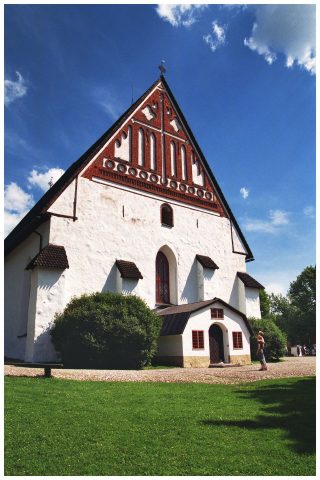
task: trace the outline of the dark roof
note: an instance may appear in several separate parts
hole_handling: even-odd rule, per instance
[[[133,262],[121,260],[116,260],[116,264],[122,278],[137,279],[143,279],[143,277],[141,273],[135,263]]]
[[[201,255],[196,255],[196,258],[199,262],[204,268],[214,269],[219,269],[219,268],[216,264],[210,257]]]
[[[162,327],[160,332],[160,336],[173,335],[181,334],[184,330],[190,316],[190,313],[186,312],[187,313],[182,313],[165,316]]]
[[[41,250],[31,261],[25,269],[33,269],[36,267],[48,269],[55,269],[64,270],[69,267],[68,260],[64,246],[49,244]]]
[[[264,286],[262,285],[252,277],[248,274],[243,272],[237,272],[237,276],[241,279],[245,286],[253,288],[264,289]]]
[[[187,122],[168,85],[162,74],[132,106],[76,161],[72,164],[60,178],[43,196],[5,239],[5,255],[7,255],[34,230],[37,226],[49,217],[43,218],[43,215],[48,215],[46,212],[51,205],[90,161],[106,142],[137,107],[157,84],[161,80],[178,114],[182,120],[191,139],[204,165],[220,199],[229,216],[230,220],[235,227],[247,251],[246,260],[249,261],[254,260],[253,255],[227,202],[201,150]]]
[[[160,335],[173,335],[182,334],[189,319],[192,313],[207,307],[216,303],[220,303],[234,312],[241,316],[245,323],[251,335],[253,335],[253,331],[247,319],[246,315],[241,312],[221,299],[216,297],[216,298],[204,301],[189,304],[185,304],[166,308],[157,312],[160,316],[164,317],[163,319],[163,323]]]

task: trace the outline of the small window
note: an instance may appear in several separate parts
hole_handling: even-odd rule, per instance
[[[168,227],[173,227],[173,211],[171,207],[167,204],[163,204],[161,207],[161,224]]]
[[[193,349],[204,349],[204,331],[192,331],[192,345]]]
[[[224,317],[224,310],[219,308],[212,308],[211,311],[211,318],[219,319],[223,319]]]
[[[243,347],[242,336],[242,332],[232,332],[233,340],[233,348],[236,349],[242,349]]]

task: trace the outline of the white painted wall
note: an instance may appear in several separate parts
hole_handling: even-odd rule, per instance
[[[260,302],[259,295],[259,290],[260,289],[256,288],[245,287],[246,299],[246,316],[249,317],[261,318]]]
[[[32,285],[34,281],[31,272],[25,270],[26,266],[39,252],[40,244],[39,236],[33,233],[6,257],[4,263],[4,276],[5,280],[4,285],[4,352],[6,357],[14,358],[23,360],[25,355],[26,341],[26,337],[18,338],[18,335],[22,335],[27,332],[29,299],[32,294]],[[37,228],[36,230],[43,235],[43,247],[49,242],[49,228],[50,220]]]
[[[221,328],[223,332],[224,346],[225,362],[228,362],[228,355],[250,355],[250,335],[244,322],[241,316],[235,312],[216,302],[215,304],[192,314],[190,317],[182,336],[183,336],[183,356],[210,356],[209,341],[209,328],[214,324],[218,324]],[[192,330],[204,330],[204,350],[194,350],[192,347]],[[243,334],[243,349],[233,349],[233,345],[232,332],[237,332],[242,330]],[[223,308],[224,312],[224,319],[215,320],[211,318],[211,314],[210,307],[219,308]]]
[[[158,342],[158,351],[157,355],[162,356],[182,356],[183,354],[182,341],[182,335],[169,335],[165,336],[159,337]]]
[[[67,218],[51,217],[50,237],[48,228],[46,242],[65,246],[70,268],[64,271],[63,278],[45,289],[41,287],[43,280],[39,278],[36,321],[34,328],[36,340],[52,320],[54,313],[63,309],[72,296],[99,291],[116,291],[133,292],[142,297],[152,309],[155,304],[155,261],[157,253],[161,248],[168,256],[172,256],[170,276],[171,302],[180,304],[198,301],[199,295],[196,254],[209,255],[219,266],[211,278],[204,274],[204,292],[205,298],[219,297],[239,309],[238,286],[236,282],[236,271],[245,271],[245,256],[232,253],[232,249],[229,220],[210,213],[170,202],[174,212],[174,228],[163,227],[160,222],[160,206],[166,200],[159,198],[153,198],[120,188],[90,181],[79,176],[77,203],[77,222]],[[17,310],[20,303],[15,300],[21,297],[20,285],[22,281],[24,264],[38,252],[38,238],[34,234],[31,246],[24,242],[8,257],[7,264],[11,265],[6,272],[7,311],[6,316],[6,354],[11,356],[24,355],[25,341],[20,342],[22,346],[17,347],[16,333],[21,326],[22,316]],[[115,263],[116,258],[135,262],[144,277],[134,285],[123,281],[120,288]],[[72,216],[75,187],[75,182],[74,181],[49,209],[53,212]],[[40,358],[40,353],[45,351],[43,339],[35,349],[34,358]]]
[[[170,202],[174,211],[174,228],[167,228],[160,225],[160,207],[163,202],[161,198],[152,198],[114,187],[79,178],[77,208],[78,221],[74,222],[70,219],[53,217],[50,238],[51,243],[65,246],[69,262],[70,268],[66,273],[66,302],[71,296],[96,291],[117,291],[115,260],[122,259],[135,262],[144,277],[135,288],[135,292],[146,300],[151,308],[155,305],[155,260],[157,252],[165,246],[172,251],[177,264],[176,281],[176,303],[189,303],[197,301],[199,296],[198,287],[196,254],[208,255],[218,264],[219,268],[206,286],[206,298],[220,297],[238,309],[238,293],[234,286],[237,271],[245,271],[245,256],[232,253],[229,220],[215,215]],[[52,208],[56,213],[65,209],[61,202],[53,204]]]

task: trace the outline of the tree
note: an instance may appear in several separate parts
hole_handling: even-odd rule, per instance
[[[276,323],[287,335],[288,339],[291,343],[310,344],[315,341],[316,329],[316,267],[309,266],[305,268],[295,281],[291,282],[288,294],[287,296],[270,294],[270,312]]]
[[[160,317],[149,309],[143,300],[133,295],[124,295],[108,292],[86,295],[72,299],[66,307],[63,313],[56,315],[51,333],[55,348],[60,352],[63,363],[68,367],[89,368],[140,368],[150,362],[156,351],[161,322]]]
[[[260,289],[259,294],[260,302],[260,306],[261,314],[262,318],[265,318],[269,316],[270,314],[270,301],[269,296],[265,289]]]
[[[291,282],[288,294],[291,303],[299,312],[297,319],[297,324],[300,331],[300,342],[309,344],[315,341],[316,329],[316,266],[307,266],[294,282]]]

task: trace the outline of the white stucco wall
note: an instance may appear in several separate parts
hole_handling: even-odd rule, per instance
[[[30,336],[30,346],[32,343],[32,332],[34,336],[33,341],[33,347],[30,348],[26,357],[26,361],[35,362],[50,362],[59,360],[57,354],[53,346],[49,332],[52,323],[56,312],[61,312],[65,305],[65,271],[57,270],[45,270],[37,267],[37,292],[36,310],[35,314],[34,331],[28,329],[28,342]]]
[[[215,324],[219,325],[223,332],[224,350],[225,362],[228,362],[228,356],[237,355],[250,355],[250,335],[243,319],[240,315],[221,304],[217,303],[211,306],[194,313],[191,315],[183,333],[183,356],[199,356],[210,357],[209,340],[209,330],[212,325]],[[204,330],[204,349],[202,350],[193,349],[192,342],[192,330]],[[233,346],[232,332],[238,332],[242,330],[243,348],[241,349],[234,349]],[[224,312],[224,319],[212,319],[210,308],[223,308]]]
[[[34,279],[32,279],[33,272],[24,270],[29,262],[36,256],[39,251],[40,245],[40,240],[38,235],[32,233],[4,259],[4,352],[6,357],[24,360],[25,355],[26,341],[26,336],[17,338],[27,332],[29,301],[30,296],[32,296],[32,283],[34,283]],[[43,246],[47,245],[49,238],[49,221],[39,226],[36,230],[43,235]]]
[[[182,335],[169,335],[165,336],[159,337],[158,342],[158,350],[157,354],[160,356],[165,356],[163,357],[172,356],[182,356],[183,354],[182,340]]]
[[[205,283],[205,296],[209,298],[219,297],[238,308],[238,293],[234,286],[237,271],[245,271],[245,256],[232,253],[229,220],[208,213],[171,203],[174,213],[174,228],[161,227],[159,211],[163,200],[142,195],[111,186],[96,183],[79,177],[78,189],[77,210],[78,221],[53,216],[50,238],[51,243],[65,246],[71,268],[66,273],[66,287],[65,298],[86,292],[112,290],[116,292],[116,268],[114,264],[116,259],[134,261],[144,277],[135,287],[135,292],[144,298],[152,308],[155,304],[155,260],[157,252],[164,247],[172,252],[177,264],[176,279],[170,283],[176,286],[176,294],[172,293],[172,303],[188,303],[197,301],[199,297],[196,254],[209,255],[220,267],[214,274],[212,280]],[[59,201],[50,208],[57,213],[67,211],[60,196]],[[70,195],[65,195],[66,201],[70,203]]]
[[[257,288],[253,288],[247,287],[245,288],[246,300],[246,316],[249,317],[261,318],[260,302],[259,295],[259,289]]]
[[[56,311],[61,311],[72,297],[97,291],[115,291],[132,292],[140,296],[153,308],[155,304],[155,261],[157,253],[160,249],[167,255],[170,265],[170,291],[172,303],[191,303],[199,300],[199,283],[196,254],[206,255],[212,258],[220,268],[213,273],[203,270],[203,299],[218,297],[240,310],[236,271],[245,271],[245,256],[233,253],[231,240],[229,220],[208,212],[169,202],[174,212],[174,228],[163,227],[160,222],[160,206],[166,200],[95,182],[79,177],[78,184],[76,220],[54,216],[50,220],[50,234],[47,226],[44,244],[50,243],[65,246],[70,268],[54,281],[44,277],[45,273],[38,273],[37,299],[34,328],[35,348],[28,348],[28,359],[52,360],[52,352],[49,340],[44,333]],[[38,253],[39,238],[32,234],[32,240],[26,240],[7,258],[6,283],[7,307],[6,318],[14,318],[11,322],[6,319],[6,354],[12,356],[24,356],[26,340],[21,340],[19,348],[16,338],[17,332],[21,330],[22,321],[27,322],[27,313],[18,312],[22,304],[15,299],[21,298],[23,270],[28,261]],[[63,194],[51,206],[50,211],[66,215],[73,215],[75,184],[74,180]],[[136,283],[120,279],[115,259],[134,261],[144,277]]]

